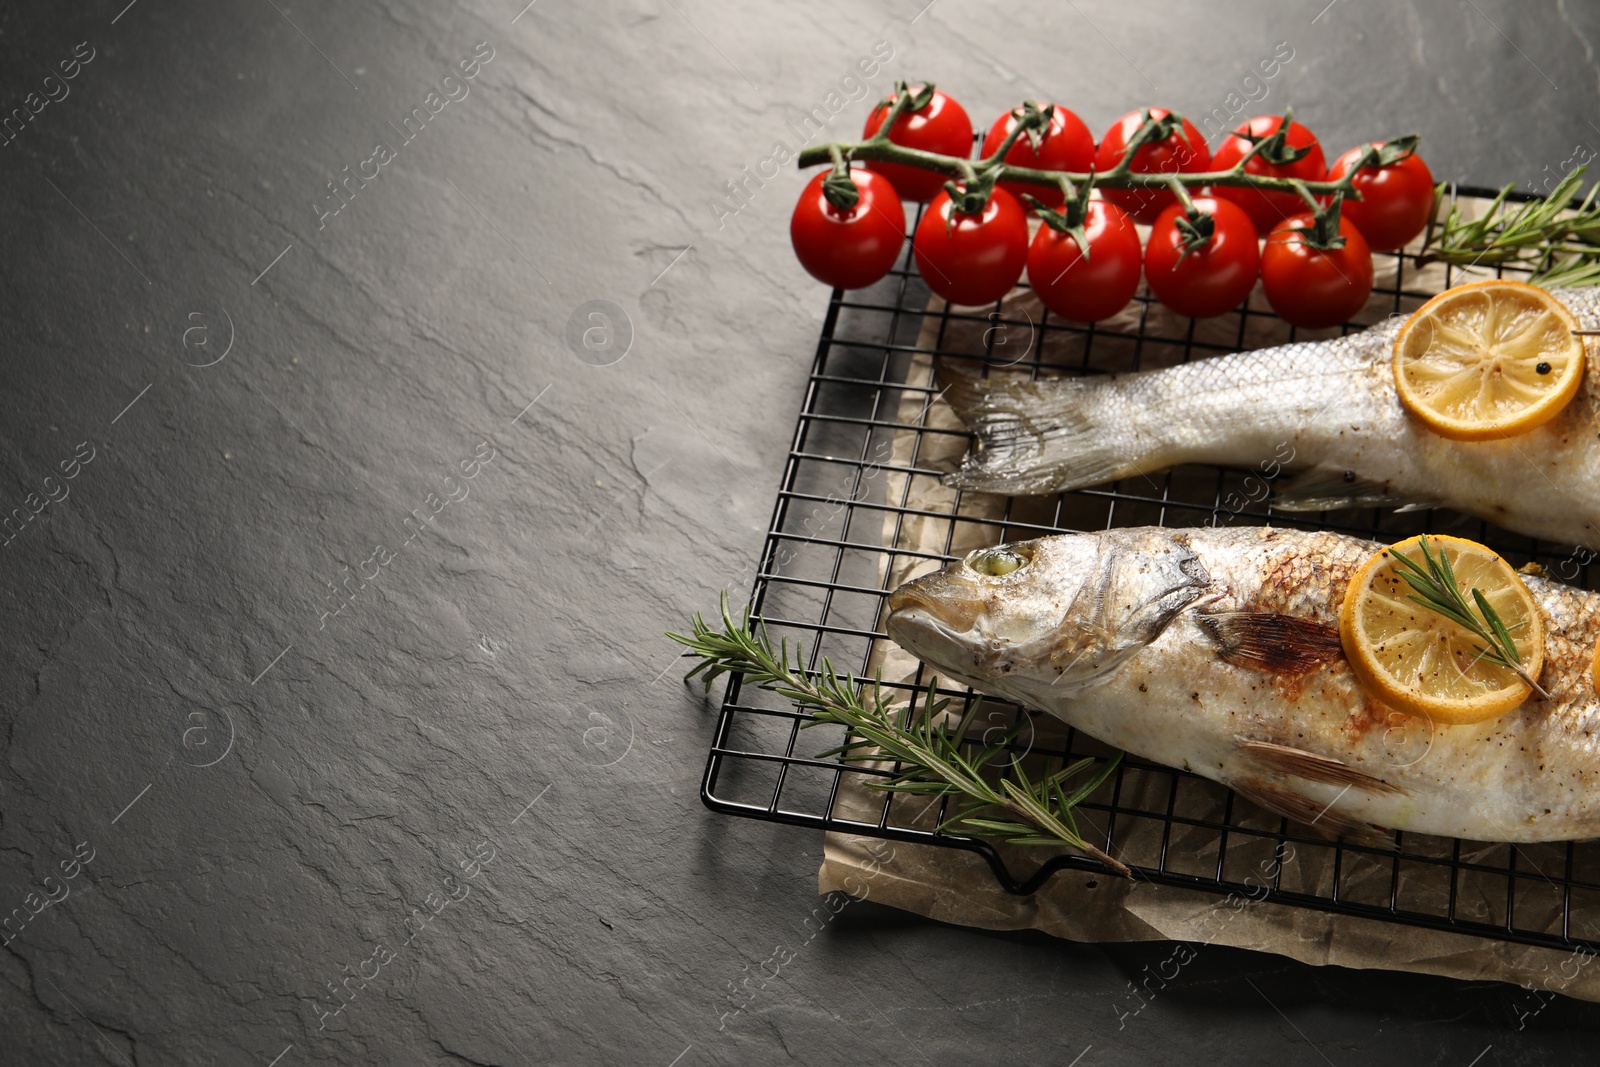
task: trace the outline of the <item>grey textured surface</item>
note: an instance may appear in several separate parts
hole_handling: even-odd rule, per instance
[[[899,75],[936,77],[983,122],[1026,94],[1072,105],[1096,129],[1144,102],[1208,113],[1282,40],[1295,50],[1260,108],[1292,103],[1331,148],[1415,128],[1439,177],[1536,186],[1580,145],[1600,145],[1600,15],[1577,4],[1309,4],[1023,4],[1024,33],[969,0],[743,6],[716,0],[502,3],[100,0],[84,5],[8,4],[0,15],[0,115],[22,105],[81,41],[94,57],[0,149],[3,509],[57,495],[0,552],[6,653],[0,685],[0,912],[17,914],[0,955],[0,1059],[9,1064],[626,1063],[1169,1063],[1202,1055],[1219,1062],[1495,1064],[1572,1063],[1591,1047],[1600,1010],[1492,986],[1311,968],[1210,948],[1120,1031],[1127,980],[1170,946],[1093,947],[940,927],[866,905],[849,906],[733,1021],[731,990],[775,948],[803,943],[821,841],[795,830],[710,816],[697,801],[709,706],[677,684],[663,630],[748,583],[826,300],[789,254],[786,220],[802,176],[786,168],[731,214],[722,187],[762,161],[879,40],[895,53],[873,90]],[[579,361],[564,338],[574,308],[612,300],[631,321],[632,349],[611,367]],[[335,216],[326,183],[347,168],[379,173]],[[408,143],[394,127],[433,90],[440,106]],[[441,82],[482,41],[494,56],[457,89]],[[866,108],[855,102],[828,129],[853,135]]]

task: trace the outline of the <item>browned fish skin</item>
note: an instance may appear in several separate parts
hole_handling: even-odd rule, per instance
[[[1562,840],[1600,835],[1600,705],[1591,676],[1592,655],[1600,635],[1600,596],[1536,577],[1525,579],[1547,625],[1543,684],[1550,693],[1489,722],[1467,726],[1439,726],[1391,710],[1364,692],[1342,654],[1330,655],[1294,673],[1224,656],[1212,619],[1231,613],[1267,613],[1335,629],[1344,593],[1355,570],[1382,546],[1342,535],[1262,528],[1187,530],[1121,530],[1046,538],[1013,547],[1032,558],[1025,567],[999,578],[975,573],[963,562],[901,588],[890,601],[889,635],[941,671],[984,691],[1054,713],[1092,736],[1136,754],[1222,781],[1291,816],[1336,829],[1376,826],[1488,841]],[[1146,602],[1165,596],[1164,618],[1153,628]],[[1117,659],[1117,643],[1137,645]]]

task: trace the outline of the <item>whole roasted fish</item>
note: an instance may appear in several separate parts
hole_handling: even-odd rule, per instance
[[[1168,369],[1097,377],[949,379],[944,396],[977,437],[976,447],[948,485],[1017,496],[1091,486],[1188,462],[1302,472],[1275,485],[1273,505],[1284,510],[1327,510],[1355,506],[1446,506],[1477,516],[1510,530],[1571,545],[1600,546],[1600,421],[1597,417],[1594,358],[1585,385],[1562,413],[1539,429],[1497,440],[1468,443],[1439,436],[1404,409],[1398,398],[1392,371],[1392,345],[1403,320],[1398,317],[1358,334],[1206,359]],[[1572,289],[1554,293],[1586,329],[1600,324],[1600,289]]]
[[[1093,534],[1062,535],[976,552],[964,560],[902,586],[889,598],[888,636],[939,671],[982,692],[1052,713],[1091,736],[1136,755],[1215,780],[1290,818],[1344,832],[1389,828],[1485,841],[1527,842],[1600,836],[1600,708],[1589,666],[1600,631],[1600,596],[1532,576],[1526,580],[1547,627],[1542,685],[1549,692],[1496,719],[1473,725],[1436,725],[1389,709],[1363,691],[1343,654],[1338,631],[1339,606],[1354,571],[1381,546],[1343,535],[1262,528],[1198,529],[1128,528]]]

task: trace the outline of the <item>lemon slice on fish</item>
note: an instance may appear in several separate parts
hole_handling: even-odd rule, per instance
[[[1483,659],[1484,642],[1461,624],[1410,598],[1415,593],[1394,556],[1401,553],[1421,565],[1425,560],[1418,536],[1380,550],[1359,569],[1346,591],[1340,615],[1340,636],[1348,661],[1369,693],[1390,707],[1444,724],[1469,724],[1498,716],[1522,704],[1533,691],[1511,668]],[[1531,593],[1513,569],[1486,546],[1460,538],[1427,534],[1427,549],[1436,559],[1443,555],[1466,602],[1473,603],[1472,590],[1480,591],[1508,630],[1527,675],[1537,681],[1544,659],[1544,625]]]
[[[1555,417],[1575,395],[1582,380],[1585,354],[1581,339],[1571,334],[1579,325],[1566,308],[1546,291],[1521,282],[1493,279],[1455,287],[1430,299],[1404,323],[1394,343],[1394,369],[1399,396],[1404,406],[1443,437],[1471,441],[1496,439],[1529,431]]]

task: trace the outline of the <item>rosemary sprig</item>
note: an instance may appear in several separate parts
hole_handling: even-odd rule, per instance
[[[1423,564],[1398,551],[1390,552],[1402,577],[1413,590],[1408,599],[1455,622],[1484,643],[1475,651],[1479,659],[1511,670],[1542,697],[1549,698],[1549,693],[1522,667],[1522,659],[1508,628],[1484,595],[1475,587],[1470,590],[1471,603],[1460,588],[1447,555],[1442,550],[1436,556],[1430,551],[1427,536],[1418,538]]]
[[[1442,219],[1437,218],[1449,187],[1442,183],[1435,192],[1435,212],[1417,260],[1419,267],[1436,261],[1459,266],[1511,266],[1532,271],[1531,283],[1548,288],[1589,285],[1600,283],[1600,185],[1593,186],[1580,202],[1576,199],[1586,167],[1577,165],[1545,198],[1512,205],[1507,199],[1515,184],[1506,185],[1478,218],[1466,219],[1452,191]]]
[[[858,764],[892,761],[899,765],[892,776],[867,782],[874,788],[934,798],[957,798],[956,811],[937,828],[1015,845],[1068,846],[1093,857],[1123,877],[1132,877],[1129,868],[1083,838],[1072,810],[1105,781],[1120,761],[1119,753],[1069,791],[1068,783],[1094,764],[1094,758],[1080,759],[1034,782],[1013,757],[1010,775],[994,786],[982,775],[982,767],[1003,756],[1016,739],[1020,726],[969,755],[963,750],[982,699],[972,700],[953,729],[941,718],[950,700],[936,698],[937,680],[927,688],[919,714],[915,695],[901,714],[884,693],[880,675],[869,684],[837,671],[825,656],[820,671],[807,672],[799,646],[792,654],[786,639],[775,650],[764,625],[754,628],[748,607],[737,621],[723,595],[720,630],[712,627],[697,612],[692,619],[692,635],[667,633],[700,661],[685,675],[685,681],[700,675],[707,689],[723,673],[738,673],[765,690],[784,696],[812,713],[815,721],[845,725],[853,739],[820,755]]]

